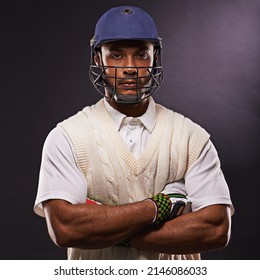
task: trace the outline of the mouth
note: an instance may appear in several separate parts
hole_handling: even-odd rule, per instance
[[[121,87],[119,88],[128,89],[135,89],[137,88],[137,84],[136,81],[130,80],[123,80],[125,81],[121,81],[117,84]]]
[[[123,83],[125,84],[122,84],[120,88],[125,89],[136,89],[137,85],[137,84],[132,83],[134,84],[129,83],[131,84],[127,83]]]

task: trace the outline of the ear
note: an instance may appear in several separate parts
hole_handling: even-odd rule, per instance
[[[101,64],[101,58],[99,53],[97,51],[94,56],[94,61],[97,66],[100,66]]]
[[[159,56],[158,51],[158,49],[155,49],[154,52],[154,57],[155,61],[158,61]]]

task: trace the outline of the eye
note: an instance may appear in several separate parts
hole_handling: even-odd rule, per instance
[[[148,58],[148,54],[144,52],[140,52],[142,53],[139,53],[137,57],[140,59],[144,60]]]
[[[112,58],[117,60],[122,58],[122,55],[120,53],[114,52],[116,53],[112,53],[111,56]]]

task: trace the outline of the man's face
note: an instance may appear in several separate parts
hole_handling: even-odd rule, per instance
[[[139,41],[129,41],[125,40],[123,41],[119,41],[111,42],[106,44],[101,47],[101,55],[95,62],[100,64],[99,60],[103,59],[101,64],[106,68],[105,73],[106,77],[105,80],[108,85],[116,88],[116,93],[124,95],[136,95],[138,90],[140,92],[144,92],[146,90],[142,88],[148,85],[151,78],[148,69],[151,71],[152,70],[146,67],[152,67],[154,59],[154,48],[153,44],[149,42]]]

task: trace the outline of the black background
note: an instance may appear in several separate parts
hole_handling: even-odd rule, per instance
[[[75,113],[85,106],[92,104],[100,99],[89,80],[88,71],[90,56],[89,41],[93,35],[95,23],[102,14],[109,8],[120,5],[137,5],[151,14],[157,23],[159,34],[163,39],[163,62],[165,73],[164,83],[154,97],[156,101],[187,116],[208,130],[221,158],[222,168],[229,186],[236,212],[233,218],[232,238],[228,247],[223,250],[202,254],[203,259],[257,259],[260,246],[259,205],[260,196],[259,189],[260,97],[260,0],[215,0],[127,1],[15,1],[9,0],[0,4],[0,47],[1,139],[1,207],[0,211],[1,225],[0,233],[1,247],[0,259],[66,259],[66,251],[55,246],[49,239],[44,220],[34,214],[32,210],[37,190],[39,168],[43,143],[49,131],[59,122]]]

